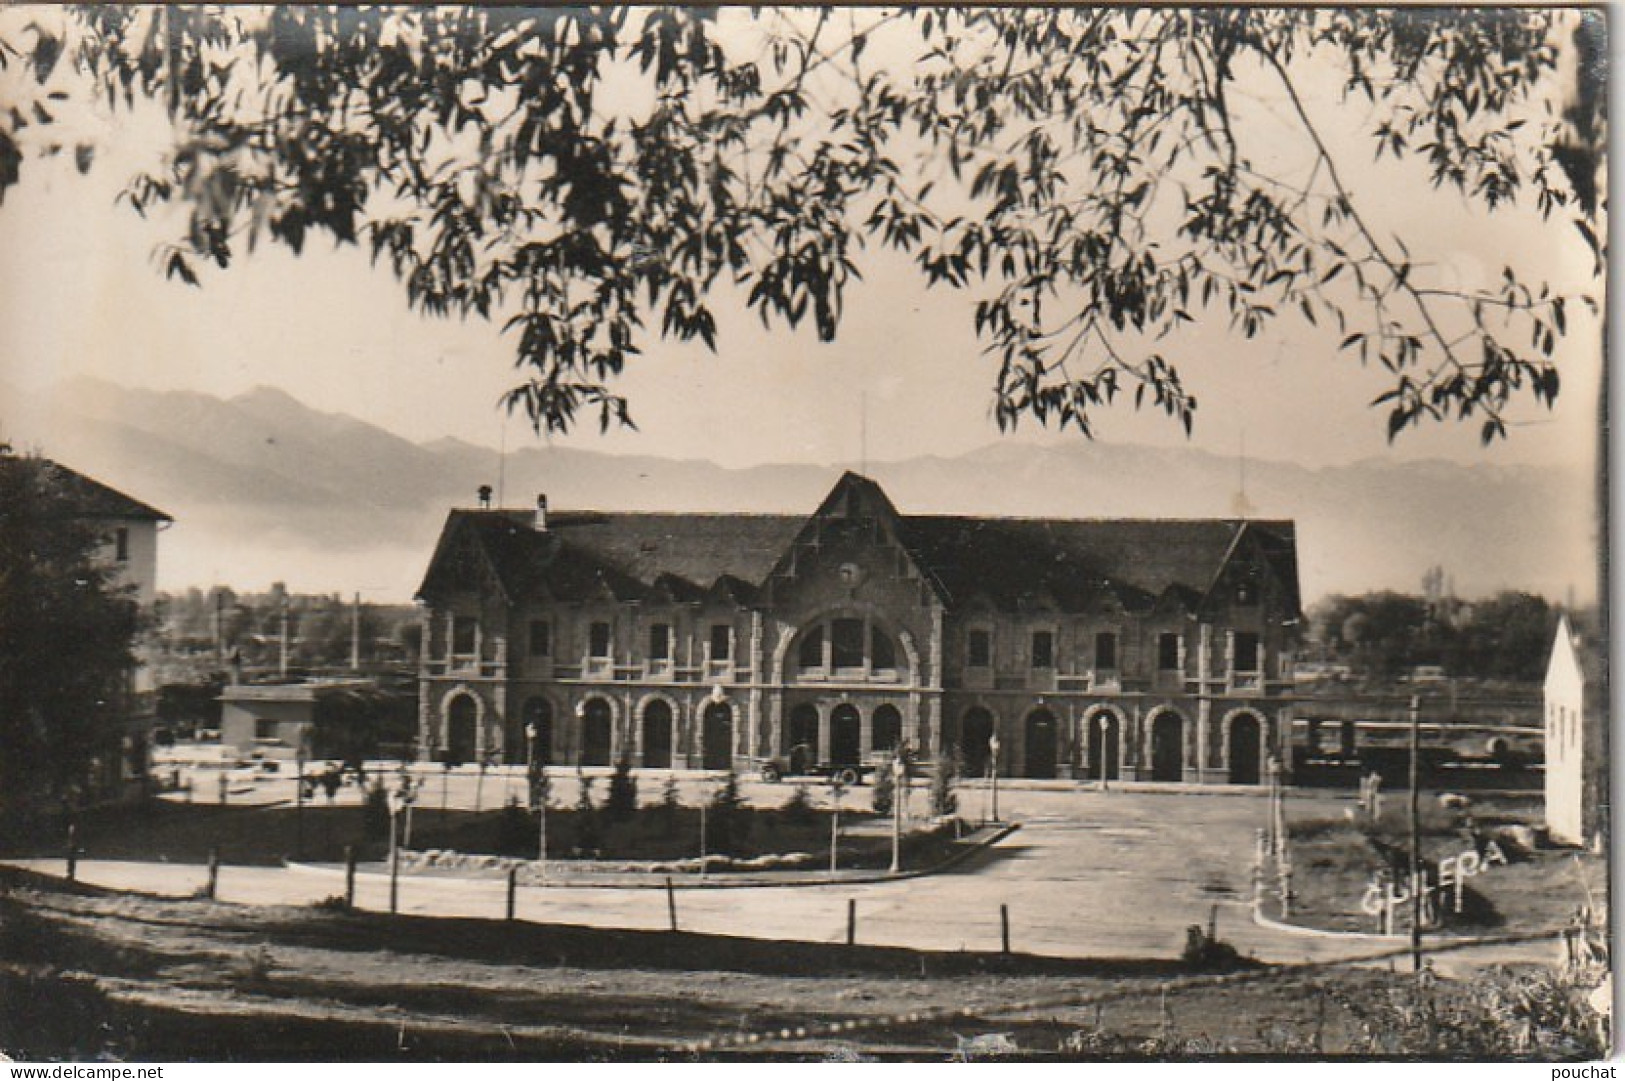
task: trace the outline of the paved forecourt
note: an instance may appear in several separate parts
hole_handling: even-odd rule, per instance
[[[686,931],[767,939],[839,942],[846,940],[848,902],[855,899],[858,942],[933,950],[998,950],[1001,944],[1000,905],[1008,909],[1012,950],[1072,957],[1170,958],[1179,954],[1188,926],[1216,920],[1220,938],[1265,961],[1286,962],[1350,957],[1371,952],[1381,944],[1369,939],[1297,935],[1255,925],[1251,913],[1251,864],[1256,829],[1262,825],[1266,801],[1247,797],[1085,790],[1000,789],[1000,815],[1023,822],[1023,828],[947,873],[895,882],[778,888],[679,889],[677,899],[679,927]],[[614,928],[657,930],[668,927],[667,899],[663,890],[558,886],[520,888],[516,912],[519,919]],[[342,870],[227,866],[221,870],[218,899],[243,904],[308,904],[343,892]],[[398,909],[413,915],[501,918],[505,908],[505,882],[401,875]],[[207,874],[200,866],[87,860],[79,862],[80,879],[98,885],[172,895],[191,895]],[[357,881],[357,904],[366,910],[388,909],[388,878],[364,869]],[[1291,801],[1294,815],[1337,815],[1348,797],[1318,796]],[[1490,962],[1482,950],[1442,957],[1441,970]],[[1544,958],[1550,949],[1496,950],[1494,960]],[[964,811],[976,818],[983,792],[963,790]],[[23,861],[48,873],[63,873],[62,859]]]

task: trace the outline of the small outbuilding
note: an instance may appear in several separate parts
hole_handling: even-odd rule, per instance
[[[1603,658],[1598,650],[1575,634],[1566,614],[1560,618],[1544,681],[1545,818],[1552,840],[1601,850],[1606,844],[1610,805],[1607,684]]]

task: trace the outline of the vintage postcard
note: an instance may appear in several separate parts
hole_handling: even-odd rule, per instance
[[[1600,7],[1033,5],[1002,6],[5,5],[0,30],[0,1053],[17,1063],[98,1059],[182,1071],[197,1063],[843,1061],[1601,1060],[1611,1054],[1606,512],[1606,24]]]

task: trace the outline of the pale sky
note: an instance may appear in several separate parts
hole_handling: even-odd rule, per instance
[[[301,257],[267,246],[225,272],[206,272],[202,290],[164,280],[152,251],[171,232],[112,203],[128,167],[158,152],[153,131],[118,130],[103,120],[97,130],[101,151],[90,177],[76,175],[69,155],[47,162],[32,159],[0,208],[0,326],[6,327],[0,378],[25,392],[29,409],[49,409],[52,396],[75,374],[153,389],[192,389],[225,396],[269,384],[319,408],[348,413],[419,441],[446,436],[495,446],[505,426],[493,403],[513,378],[512,345],[489,323],[425,320],[406,311],[403,290],[355,249],[333,251],[317,243]],[[925,289],[911,266],[877,251],[851,294],[837,343],[819,344],[810,330],[766,332],[740,305],[718,305],[720,353],[651,339],[620,383],[642,430],[600,436],[593,417],[565,442],[611,452],[711,459],[731,467],[763,462],[849,462],[860,457],[860,427],[870,460],[960,453],[1001,438],[990,415],[993,362],[982,356],[970,324],[974,294]],[[1509,442],[1481,449],[1475,426],[1428,426],[1387,445],[1383,412],[1365,405],[1389,383],[1335,348],[1338,336],[1283,319],[1265,338],[1249,341],[1202,323],[1164,344],[1201,404],[1192,445],[1229,455],[1245,441],[1248,455],[1320,465],[1370,458],[1589,464],[1596,438],[1596,390],[1601,357],[1594,320],[1570,316],[1570,335],[1561,348],[1563,390],[1554,412],[1521,403]],[[1565,286],[1590,289],[1589,258],[1567,221],[1541,222],[1530,212],[1469,215],[1453,195],[1431,193],[1419,169],[1369,168],[1364,152],[1350,162],[1368,211],[1405,238],[1419,259],[1448,264],[1465,278],[1493,277],[1508,258]],[[1184,435],[1170,419],[1121,407],[1097,416],[1099,438],[1134,443],[1183,443]],[[517,419],[506,424],[509,448],[537,438]],[[1026,423],[1020,439],[1073,440]]]

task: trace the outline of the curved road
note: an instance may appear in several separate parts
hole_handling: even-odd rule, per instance
[[[684,931],[758,938],[838,942],[845,939],[848,900],[856,900],[858,942],[934,950],[997,950],[1000,945],[1000,904],[1008,906],[1014,951],[1053,956],[1137,958],[1178,956],[1188,927],[1216,917],[1219,937],[1262,961],[1293,962],[1354,957],[1379,951],[1382,941],[1296,935],[1254,925],[1250,909],[1252,851],[1267,803],[1260,798],[1144,793],[1000,789],[1023,828],[946,874],[889,883],[716,889],[684,888],[677,895],[679,925]],[[611,928],[662,929],[669,924],[664,890],[556,886],[520,889],[516,915],[521,919]],[[343,891],[340,871],[227,866],[221,870],[218,899],[243,904],[308,904]],[[401,876],[400,911],[415,915],[501,918],[505,905],[504,881]],[[97,885],[171,895],[190,895],[206,878],[206,869],[193,865],[80,861],[80,879]],[[1448,972],[1516,959],[1545,960],[1555,956],[1555,944],[1460,951],[1439,957],[1438,968]],[[364,909],[388,908],[387,877],[363,871],[357,881],[357,904]],[[1336,815],[1345,801],[1334,795],[1292,800],[1293,815]],[[62,859],[17,861],[17,865],[61,875]]]

